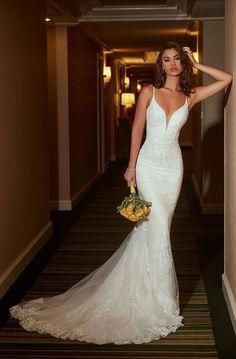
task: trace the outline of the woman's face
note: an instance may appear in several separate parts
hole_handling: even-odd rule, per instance
[[[179,76],[183,70],[183,67],[181,63],[181,58],[178,52],[173,48],[171,49],[165,49],[162,55],[162,68],[168,76]]]

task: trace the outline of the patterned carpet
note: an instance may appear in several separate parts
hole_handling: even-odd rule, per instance
[[[165,338],[143,345],[125,345],[117,346],[112,344],[96,345],[74,341],[65,341],[48,336],[24,331],[18,324],[17,320],[9,319],[0,331],[0,357],[5,359],[30,358],[34,359],[43,358],[111,358],[161,358],[165,359],[184,358],[218,358],[212,329],[207,296],[200,267],[195,237],[201,233],[210,233],[214,228],[206,224],[201,216],[193,215],[188,201],[186,188],[189,173],[185,173],[185,178],[171,228],[171,236],[172,246],[180,292],[181,314],[185,317],[184,326]],[[120,244],[134,225],[116,214],[116,207],[127,193],[127,188],[123,180],[123,169],[120,168],[119,172],[115,171],[95,191],[80,215],[74,222],[64,239],[24,297],[25,300],[46,296],[59,294],[75,283],[107,260]]]

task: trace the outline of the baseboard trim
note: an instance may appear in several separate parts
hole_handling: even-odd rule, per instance
[[[203,203],[201,207],[202,209],[202,213],[205,214],[216,214],[223,215],[224,213],[224,204],[219,203],[211,204],[205,204]]]
[[[180,147],[182,147],[192,149],[193,147],[192,143],[190,142],[184,141],[180,141],[179,145],[180,143]]]
[[[72,206],[73,209],[79,201],[83,196],[87,194],[87,193],[99,179],[102,175],[102,174],[98,172],[91,178],[86,182],[86,184],[81,187],[77,193],[73,196],[71,200]]]
[[[52,235],[52,230],[53,226],[51,221],[48,221],[44,227],[41,230],[33,239],[22,251],[15,259],[5,271],[1,274],[0,279],[0,298],[2,298],[7,291],[12,285],[26,267],[32,260],[42,247]]]
[[[223,273],[222,276],[222,289],[223,293],[226,303],[231,320],[234,330],[236,336],[236,302],[229,282],[227,277],[226,273]]]
[[[224,214],[224,203],[205,203],[202,201],[202,197],[200,191],[197,181],[193,173],[191,175],[191,179],[194,189],[197,199],[201,209],[201,213],[204,214]]]
[[[93,177],[88,180],[79,190],[70,200],[51,200],[50,203],[50,210],[65,211],[71,211],[79,201],[92,187],[98,180],[100,178],[102,174],[100,173],[96,173]]]
[[[72,201],[70,200],[53,200],[51,201],[50,202],[50,210],[54,210],[57,211],[55,210],[64,211],[68,211],[72,210]]]

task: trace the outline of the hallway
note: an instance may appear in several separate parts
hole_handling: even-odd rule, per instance
[[[79,342],[63,341],[49,336],[25,332],[14,319],[8,319],[8,308],[21,300],[54,295],[61,293],[106,261],[124,240],[133,225],[116,213],[116,208],[128,191],[123,178],[124,169],[128,162],[131,128],[140,91],[147,84],[154,83],[157,57],[162,44],[169,39],[190,47],[199,63],[211,65],[235,75],[236,67],[236,0],[68,0],[12,1],[2,0],[0,4],[1,94],[0,166],[1,170],[0,183],[0,359],[32,358],[144,358],[209,358],[236,359],[236,193],[235,189],[236,167],[236,91],[235,78],[227,92],[223,91],[198,104],[190,111],[188,120],[181,130],[179,141],[184,158],[185,172],[183,186],[171,227],[171,240],[179,284],[181,313],[185,317],[184,326],[164,339],[144,345],[100,346]],[[214,80],[205,73],[194,68],[193,79],[196,85],[206,85]]]
[[[223,216],[201,216],[193,196],[193,191],[190,184],[191,158],[192,153],[190,149],[184,147],[183,152],[185,167],[185,176],[177,207],[173,219],[171,231],[171,238],[180,292],[181,313],[185,317],[184,326],[166,338],[144,345],[124,345],[120,346],[108,345],[99,346],[86,343],[65,341],[48,336],[24,331],[15,320],[9,319],[0,332],[0,358],[8,359],[27,358],[35,359],[40,358],[118,358],[194,358],[234,358],[235,349],[233,331],[221,293],[220,276],[223,270],[218,264],[222,262],[223,228]],[[86,202],[76,207],[72,213],[65,212],[55,216],[54,220],[56,232],[65,234],[63,240],[57,235],[58,250],[51,249],[52,257],[48,258],[50,244],[55,247],[55,235],[17,282],[12,291],[11,303],[19,300],[19,291],[26,291],[23,299],[31,299],[43,296],[49,296],[61,293],[107,260],[120,244],[134,225],[124,219],[116,213],[116,206],[127,193],[127,189],[123,177],[124,165],[119,163],[114,165],[102,179],[97,187],[87,197]],[[32,272],[37,278],[31,288],[22,288],[26,283],[29,287],[32,280]],[[219,323],[229,330],[219,334]],[[209,284],[209,278],[213,271],[216,282]],[[215,311],[211,319],[210,313],[214,307]],[[211,268],[214,261],[217,268]],[[215,343],[213,329],[218,343]],[[211,309],[208,304],[210,297],[211,303]],[[212,318],[216,327],[212,327]],[[214,242],[214,249],[210,244]]]

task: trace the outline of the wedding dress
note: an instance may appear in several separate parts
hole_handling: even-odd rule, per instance
[[[146,138],[139,152],[136,167],[136,179],[139,196],[147,201],[152,202],[151,211],[147,219],[139,220],[114,254],[102,265],[79,282],[62,294],[51,297],[41,298],[21,303],[10,308],[11,316],[18,319],[22,327],[29,331],[36,331],[40,333],[48,333],[55,337],[101,344],[109,343],[122,344],[134,343],[138,344],[152,341],[168,335],[179,327],[184,325],[182,321],[184,317],[180,315],[179,304],[179,292],[169,235],[171,222],[181,187],[183,175],[183,164],[181,151],[178,141],[180,131],[188,116],[188,105],[187,96],[183,105],[173,112],[169,118],[157,101],[155,94],[155,88],[153,88],[153,95],[146,113]]]

